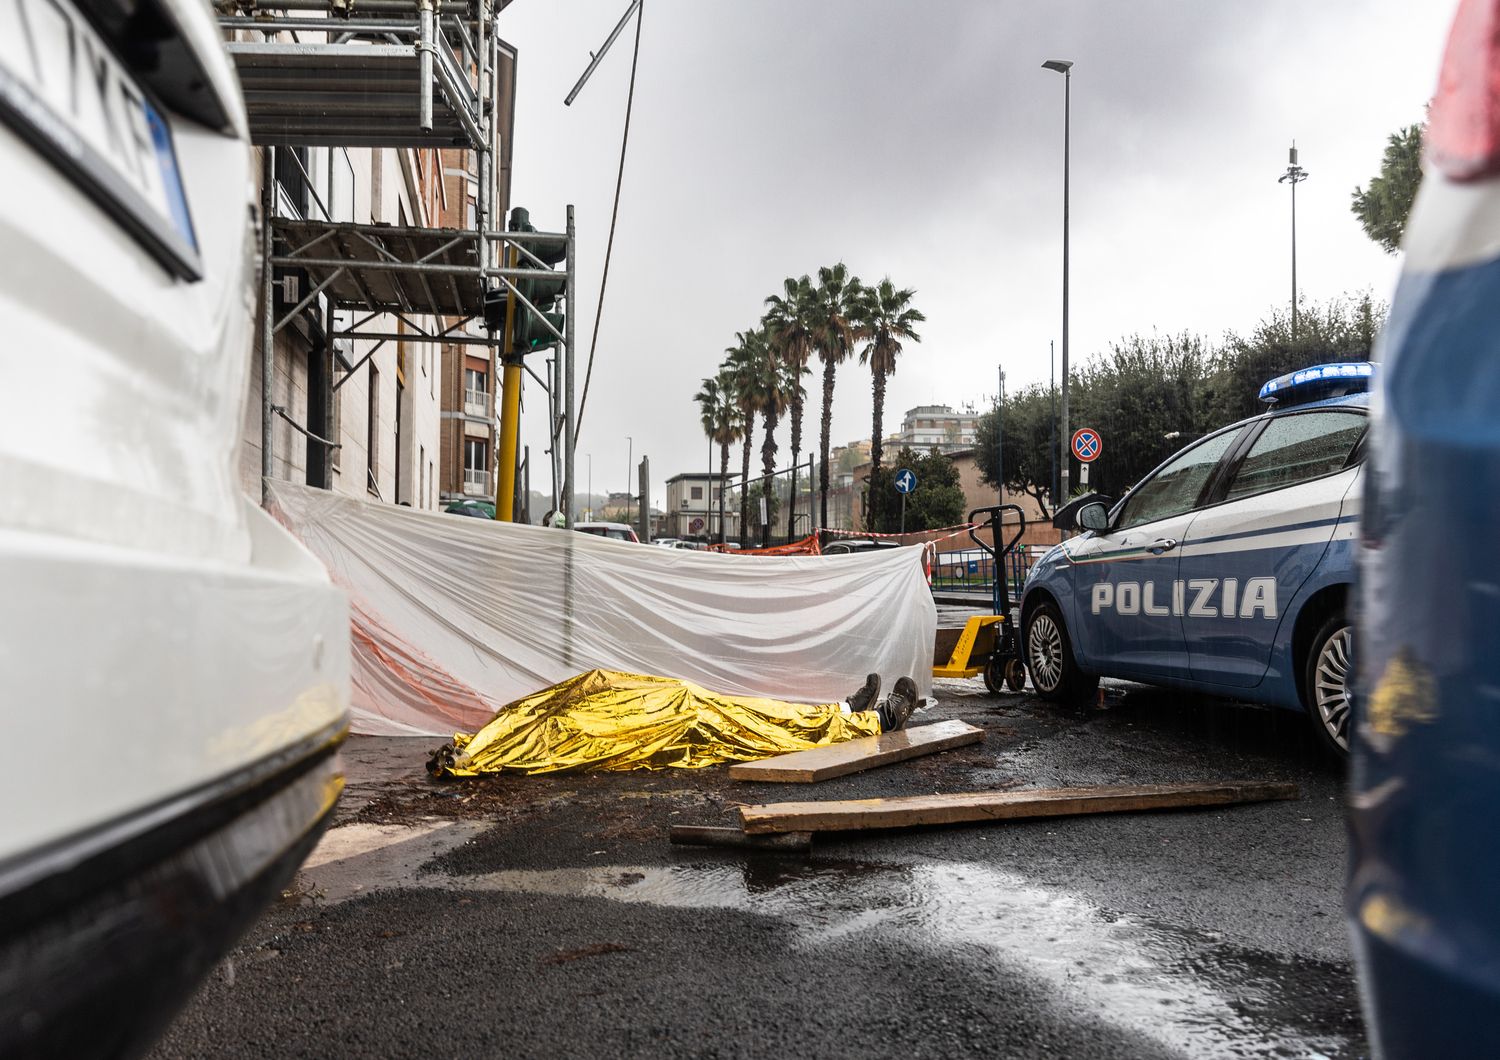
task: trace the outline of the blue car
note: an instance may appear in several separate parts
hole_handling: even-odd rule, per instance
[[[1085,531],[1048,552],[1034,567],[1023,590],[1020,618],[1026,667],[1035,690],[1046,699],[1078,702],[1092,697],[1102,676],[1207,692],[1306,712],[1320,741],[1334,754],[1347,754],[1353,634],[1350,603],[1372,364],[1359,362],[1319,365],[1270,381],[1260,391],[1270,411],[1212,433],[1181,450],[1116,501],[1096,495],[1080,498],[1056,513],[1055,526]]]

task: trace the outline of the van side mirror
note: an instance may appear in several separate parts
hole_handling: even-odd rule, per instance
[[[1102,501],[1093,501],[1081,507],[1077,514],[1077,524],[1085,530],[1098,531],[1106,531],[1109,526],[1109,514],[1108,509]]]
[[[1109,497],[1096,493],[1092,493],[1078,498],[1058,510],[1054,515],[1052,521],[1054,528],[1066,531],[1078,529],[1093,530],[1107,530],[1109,521],[1109,511],[1115,502]],[[1084,522],[1084,513],[1096,509],[1088,517],[1088,522]]]

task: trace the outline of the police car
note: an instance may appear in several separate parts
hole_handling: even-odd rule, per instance
[[[1048,700],[1081,701],[1093,695],[1101,675],[1190,689],[1306,711],[1320,740],[1337,754],[1347,753],[1353,636],[1349,606],[1372,364],[1359,362],[1320,365],[1271,380],[1259,392],[1271,411],[1212,433],[1177,453],[1116,501],[1095,494],[1079,499],[1057,512],[1055,526],[1086,531],[1049,551],[1034,567],[1025,585],[1020,615],[1026,666],[1035,689]]]

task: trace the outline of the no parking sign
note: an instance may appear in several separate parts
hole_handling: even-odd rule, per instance
[[[1080,428],[1072,435],[1071,446],[1075,457],[1081,462],[1086,464],[1096,460],[1102,451],[1102,439],[1098,432],[1091,428]]]
[[[1080,485],[1087,485],[1089,464],[1098,458],[1102,451],[1102,437],[1095,429],[1086,427],[1075,430],[1071,440],[1071,448],[1074,455],[1082,464],[1080,471]]]

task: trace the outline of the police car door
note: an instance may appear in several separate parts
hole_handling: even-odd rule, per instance
[[[1189,671],[1179,607],[1174,608],[1173,587],[1178,577],[1179,549],[1213,474],[1241,431],[1232,429],[1204,439],[1175,456],[1132,490],[1115,510],[1110,530],[1086,539],[1073,551],[1075,598],[1079,612],[1075,639],[1087,668],[1109,675],[1188,678]]]
[[[1205,508],[1194,519],[1182,545],[1179,578],[1185,582],[1184,630],[1194,679],[1233,686],[1254,686],[1264,677],[1277,636],[1290,636],[1290,628],[1278,633],[1294,596],[1324,557],[1358,470],[1351,459],[1368,423],[1362,409],[1328,407],[1281,415],[1262,422],[1244,454],[1236,454]]]

